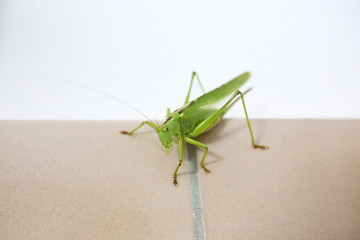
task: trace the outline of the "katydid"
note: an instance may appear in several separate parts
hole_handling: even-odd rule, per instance
[[[224,116],[234,104],[241,98],[251,138],[253,148],[267,149],[268,147],[261,145],[255,143],[243,96],[247,91],[243,93],[238,90],[250,77],[250,73],[248,72],[244,73],[221,86],[207,93],[205,93],[200,80],[196,72],[193,72],[191,78],[190,87],[188,91],[184,105],[180,108],[171,113],[168,108],[166,121],[160,125],[159,124],[155,124],[151,121],[143,121],[140,125],[130,132],[126,131],[121,131],[121,133],[131,135],[145,124],[147,124],[157,132],[160,141],[162,145],[161,148],[167,155],[173,148],[173,138],[178,141],[179,162],[173,174],[173,181],[174,185],[177,185],[177,173],[183,161],[183,141],[188,143],[206,149],[200,164],[206,173],[211,171],[206,168],[204,163],[208,150],[208,146],[194,139],[197,136],[211,129],[219,123],[220,123]],[[203,95],[194,100],[189,102],[189,98],[193,83],[194,77],[196,77],[204,93]],[[229,99],[219,108],[217,108],[213,105],[223,100],[225,101],[225,97]]]

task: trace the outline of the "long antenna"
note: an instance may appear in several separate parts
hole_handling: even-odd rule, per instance
[[[155,125],[153,121],[150,119],[144,114],[139,110],[133,106],[105,92],[100,91],[96,89],[79,83],[71,80],[64,80],[63,78],[63,81],[70,83],[78,87],[82,88],[86,90],[91,91],[103,96],[110,98],[123,104],[131,108],[142,115],[143,116]]]

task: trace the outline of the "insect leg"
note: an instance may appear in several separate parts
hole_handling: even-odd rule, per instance
[[[170,108],[167,108],[166,119],[169,117],[170,117],[171,113]]]
[[[239,95],[240,93],[240,97],[242,101],[244,110],[246,117],[247,122],[251,137],[252,144],[254,148],[267,149],[268,147],[264,145],[260,145],[256,144],[254,138],[250,122],[247,112],[244,99],[243,94],[243,93],[238,90],[237,91]]]
[[[188,93],[184,104],[187,104],[189,101],[189,99],[193,83],[194,78],[196,75],[199,84],[204,94],[205,92],[205,91],[201,82],[199,78],[199,77],[195,71],[193,71],[191,79],[190,87],[188,91]]]
[[[206,130],[212,124],[221,117],[228,111],[230,107],[232,107],[234,103],[233,99],[235,102],[241,98],[243,105],[244,110],[246,117],[248,127],[250,132],[252,144],[254,148],[259,148],[264,149],[268,148],[268,147],[261,145],[256,144],[254,140],[253,134],[249,118],[247,112],[243,96],[243,93],[238,90],[236,90],[229,100],[218,110],[198,125],[192,132],[188,134],[188,136],[193,137],[194,137],[200,134]],[[239,95],[240,95],[240,97],[236,99],[235,98]]]
[[[178,139],[178,143],[179,159],[179,163],[174,173],[173,177],[173,181],[174,185],[177,185],[177,174],[178,170],[182,164],[183,160],[183,143],[181,138]]]
[[[130,132],[126,131],[120,131],[120,133],[125,134],[131,135],[145,124],[146,124],[155,129],[156,131],[157,127],[157,126],[151,122],[147,121],[145,121],[140,124],[140,125]]]
[[[208,146],[202,143],[191,138],[185,136],[184,139],[184,140],[190,144],[200,147],[204,148],[205,149],[205,153],[204,154],[201,162],[201,166],[204,170],[204,171],[209,173],[211,171],[204,166],[204,161],[208,152]]]

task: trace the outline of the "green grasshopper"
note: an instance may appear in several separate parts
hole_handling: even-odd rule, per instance
[[[179,162],[173,174],[173,181],[174,185],[177,185],[177,173],[183,161],[183,141],[188,143],[206,149],[200,165],[208,174],[210,170],[206,168],[204,163],[208,150],[208,146],[194,139],[197,136],[211,129],[219,123],[220,123],[224,116],[237,101],[241,98],[251,138],[253,148],[267,149],[268,147],[261,145],[257,145],[254,140],[253,134],[247,112],[243,96],[247,91],[243,93],[238,90],[250,77],[250,73],[246,72],[223,85],[207,93],[205,93],[200,80],[195,71],[192,74],[190,86],[184,105],[180,108],[171,113],[169,108],[167,111],[167,118],[165,122],[160,125],[159,124],[155,124],[151,121],[143,121],[140,125],[130,132],[126,131],[121,131],[121,133],[131,135],[145,124],[147,124],[157,132],[160,141],[162,150],[168,155],[173,148],[173,139],[176,138],[178,142]],[[200,86],[205,94],[190,102],[189,103],[189,98],[195,76],[196,76]],[[213,105],[230,96],[230,98],[219,108],[217,108]]]

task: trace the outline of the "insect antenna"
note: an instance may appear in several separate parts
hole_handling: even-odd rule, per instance
[[[117,98],[105,92],[100,91],[96,89],[79,83],[74,81],[68,80],[64,80],[64,81],[69,83],[78,87],[89,91],[94,92],[100,95],[110,98],[123,104],[129,107],[137,112],[143,116],[148,120],[154,124],[155,126],[155,123],[143,113],[139,110],[133,106],[120,99]]]

